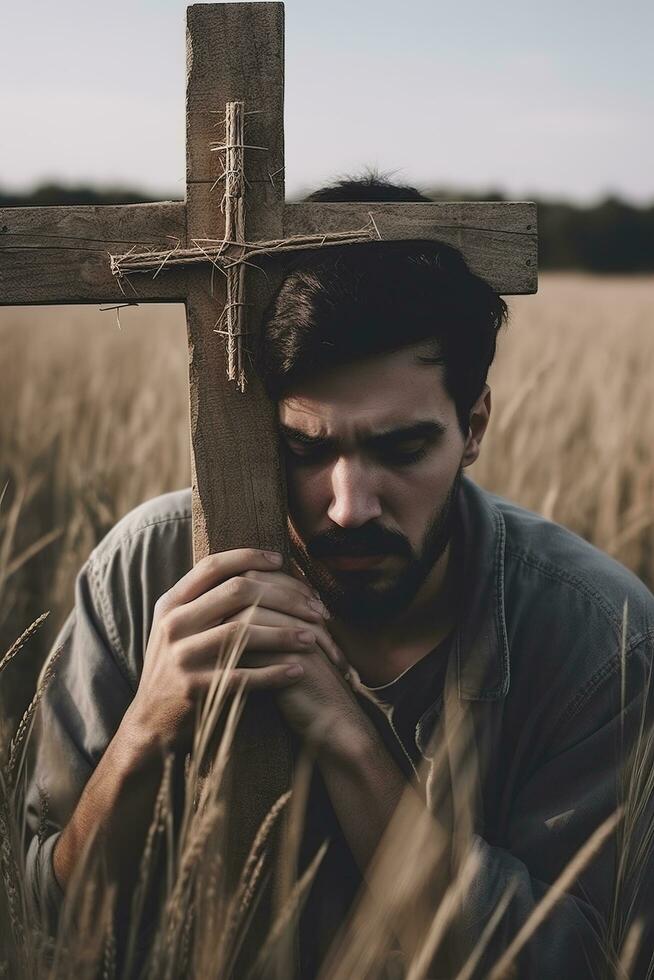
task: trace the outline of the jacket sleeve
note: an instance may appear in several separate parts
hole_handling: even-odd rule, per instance
[[[635,980],[645,977],[654,948],[654,857],[651,837],[654,833],[654,799],[651,782],[654,765],[653,725],[654,714],[650,683],[653,637],[641,639],[629,653],[624,678],[624,712],[621,708],[620,668],[614,664],[579,692],[561,716],[560,732],[551,753],[532,769],[514,800],[500,847],[488,842],[481,834],[473,836],[472,846],[480,863],[450,932],[450,952],[459,966],[468,958],[509,884],[515,890],[473,976],[485,977],[572,858],[604,820],[620,806],[626,807],[618,828],[569,887],[517,957],[515,975],[540,980],[586,980],[616,975],[607,965],[612,955],[618,957],[630,926],[639,919],[643,927],[637,964],[629,974]]]
[[[28,888],[40,919],[52,933],[64,897],[53,872],[52,855],[59,834],[71,816],[88,779],[114,734],[134,694],[134,682],[122,652],[118,647],[114,621],[98,567],[91,557],[77,576],[74,607],[56,641],[49,659],[54,659],[52,677],[44,690],[37,714],[33,736],[33,760],[26,795],[26,821],[29,835],[26,857],[26,873]]]
[[[71,817],[87,781],[113,737],[137,689],[157,599],[192,567],[190,493],[182,490],[144,503],[124,517],[95,548],[77,576],[73,609],[54,644],[50,659],[56,657],[52,678],[45,689],[35,721],[26,798],[27,850],[26,857],[28,886],[45,926],[54,929],[63,897],[52,870],[52,854],[58,835]]]

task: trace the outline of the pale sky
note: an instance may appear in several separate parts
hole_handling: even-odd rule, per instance
[[[538,0],[457,0],[286,0],[286,134],[287,194],[294,194],[369,165],[422,187],[445,184],[471,188],[501,187],[517,198],[536,195],[590,202],[611,191],[636,202],[654,201],[654,4],[649,0]],[[0,187],[22,189],[44,180],[122,184],[182,195],[184,182],[185,1],[172,0],[0,0]]]

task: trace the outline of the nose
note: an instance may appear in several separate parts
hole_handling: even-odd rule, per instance
[[[332,500],[327,514],[333,522],[342,527],[358,527],[373,519],[380,517],[383,512],[375,482],[375,474],[359,460],[342,456],[335,462],[331,475]]]

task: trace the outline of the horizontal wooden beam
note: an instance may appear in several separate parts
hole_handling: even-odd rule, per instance
[[[535,293],[537,289],[537,226],[536,205],[528,202],[366,203],[328,203],[305,202],[285,205],[284,237],[360,229],[370,223],[372,217],[382,239],[418,239],[439,240],[457,247],[463,254],[471,269],[501,294]]]
[[[185,299],[185,277],[175,272],[153,278],[152,274],[132,277],[122,290],[111,270],[109,255],[144,249],[174,247],[176,241],[186,245],[186,210],[183,202],[106,206],[0,208],[0,305],[103,303],[134,301],[153,302]]]

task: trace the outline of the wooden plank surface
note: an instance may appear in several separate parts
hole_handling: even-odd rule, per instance
[[[198,238],[220,238],[225,224],[220,208],[224,185],[219,181],[222,154],[211,151],[210,144],[223,142],[225,105],[229,101],[245,102],[245,143],[269,148],[263,151],[245,149],[245,171],[247,179],[245,229],[248,239],[276,237],[281,233],[283,218],[283,4],[277,3],[191,5],[187,13],[187,227],[189,243]],[[213,332],[226,299],[224,276],[205,267],[189,272],[187,306],[193,494],[193,533],[195,561],[208,553],[249,546],[273,548],[287,552],[286,501],[274,410],[252,369],[244,393],[226,378],[225,338]],[[291,783],[293,767],[290,734],[283,723],[271,693],[251,693],[240,721],[230,764],[231,779],[228,877],[236,881],[257,831],[271,806]],[[235,975],[243,977],[271,925],[273,900],[268,888],[256,911]],[[275,283],[256,270],[246,271],[247,329],[258,330],[262,308]],[[245,341],[250,348],[256,340],[254,334]]]
[[[257,148],[247,149],[245,157],[245,175],[248,182],[248,204],[247,235],[252,241],[281,233],[284,192],[283,73],[284,45],[284,16],[282,3],[193,4],[187,10],[187,192],[189,237],[216,237],[223,227],[220,209],[222,185],[214,188],[222,154],[209,148],[224,141],[224,107],[228,101],[244,101],[246,114],[246,145]]]
[[[279,3],[238,3],[230,4],[199,4],[188,7],[187,140],[187,238],[219,238],[225,225],[220,209],[223,182],[211,189],[220,173],[221,153],[211,152],[211,144],[223,142],[223,113],[227,101],[244,101],[246,113],[245,143],[269,147],[269,152],[246,150],[246,237],[274,237],[282,233],[284,186],[282,171],[274,182],[255,177],[283,167],[283,5]],[[194,270],[189,279],[188,320],[190,355],[191,419],[194,477],[194,546],[196,559],[209,552],[247,546],[285,548],[285,503],[272,407],[252,372],[245,394],[226,381],[225,340],[213,331],[225,301],[224,278],[205,269]],[[256,330],[271,285],[262,274],[253,269],[246,285],[248,329]]]
[[[185,206],[183,202],[113,206],[0,208],[0,305],[100,303],[123,302],[127,299],[148,302],[185,299],[184,276],[169,272],[154,279],[152,274],[130,277],[134,287],[124,285],[124,294],[110,268],[109,255],[135,250],[172,248],[176,241],[186,244]]]
[[[313,233],[353,230],[365,227],[372,215],[382,239],[418,239],[441,240],[460,249],[472,270],[486,280],[494,289],[503,294],[533,293],[537,291],[537,224],[536,205],[529,202],[489,202],[375,203],[371,204],[302,202],[286,205],[284,215],[284,237]]]

